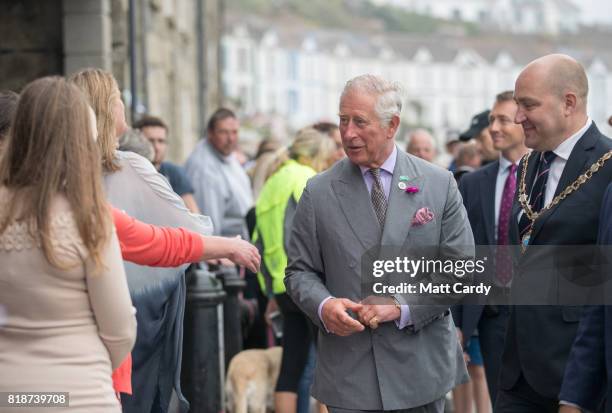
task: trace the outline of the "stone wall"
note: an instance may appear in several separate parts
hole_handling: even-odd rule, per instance
[[[135,19],[136,25],[136,95],[136,117],[146,113],[161,117],[169,125],[169,137],[168,158],[181,164],[191,152],[200,136],[209,113],[217,108],[219,100],[217,46],[219,39],[220,27],[210,23],[219,21],[219,0],[134,0],[137,6]],[[129,90],[129,59],[124,59],[125,63],[119,63],[122,58],[117,52],[126,31],[123,27],[127,19],[127,11],[124,19],[113,17],[114,71],[118,79],[122,76],[124,80],[119,82],[125,90]],[[113,9],[117,8],[116,3],[128,0],[113,0]],[[207,56],[208,60],[201,64],[202,56]],[[198,54],[200,47],[204,48],[202,55]],[[127,49],[123,56],[129,56]],[[198,21],[200,15],[205,16]]]
[[[135,92],[132,96],[130,83],[129,0],[0,0],[0,89],[20,90],[29,81],[49,74],[68,75],[83,67],[98,67],[112,71],[117,80],[126,104],[127,118],[131,120],[131,103],[135,101],[136,117],[144,113],[160,116],[169,124],[170,132],[169,159],[182,164],[202,134],[207,117],[220,103],[218,44],[221,29],[219,12],[221,0],[134,0],[135,12]]]
[[[47,75],[59,75],[63,74],[64,65],[63,60],[62,17],[62,0],[0,0],[0,89],[8,89],[19,91],[25,84],[39,77]]]

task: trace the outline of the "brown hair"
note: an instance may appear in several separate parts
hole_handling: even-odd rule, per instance
[[[160,127],[164,129],[168,133],[168,128],[165,122],[161,118],[153,116],[145,115],[133,124],[133,129],[142,129],[146,127]]]
[[[468,143],[462,143],[457,155],[456,162],[457,167],[464,166],[468,164],[472,160],[476,157],[480,156],[480,153],[476,144],[472,141]]]
[[[119,170],[120,168],[116,161],[116,157],[115,152],[117,143],[115,115],[113,109],[114,99],[120,99],[120,93],[117,83],[112,74],[103,70],[102,69],[85,69],[71,76],[69,80],[78,86],[88,99],[90,104],[94,111],[97,119],[98,138],[97,142],[101,152],[103,170],[107,172],[114,172]]]
[[[212,114],[208,122],[207,127],[207,131],[214,131],[217,123],[225,119],[230,118],[236,118],[235,114],[232,110],[225,108],[219,108]]]
[[[323,121],[322,121],[312,125],[313,128],[318,131],[326,134],[330,136],[337,130],[339,130],[339,125],[331,122]]]
[[[61,262],[55,254],[50,233],[51,216],[49,208],[53,199],[58,195],[63,195],[70,205],[81,239],[98,269],[102,264],[102,250],[110,235],[111,222],[101,183],[102,178],[99,153],[95,143],[91,123],[91,112],[85,97],[76,86],[59,77],[45,77],[32,82],[25,87],[21,95],[7,141],[7,147],[0,165],[0,181],[15,194],[9,202],[7,213],[0,222],[0,233],[4,232],[12,220],[29,221],[31,235],[40,239],[43,251],[49,263],[59,268],[68,268],[70,264]]]
[[[272,138],[268,138],[261,141],[256,152],[255,159],[259,159],[263,154],[274,152],[278,150],[282,145],[280,141],[276,139]]]
[[[496,103],[502,103],[508,101],[514,101],[514,92],[511,90],[507,90],[496,95]]]
[[[18,94],[12,91],[0,91],[0,142],[5,137],[11,124],[12,118],[16,109],[19,96]]]

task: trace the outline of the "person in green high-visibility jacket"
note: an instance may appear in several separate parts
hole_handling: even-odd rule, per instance
[[[283,353],[280,372],[275,393],[275,412],[280,413],[295,413],[297,409],[297,400],[298,384],[303,372],[313,337],[306,316],[302,313],[285,292],[284,279],[287,262],[286,249],[292,221],[297,205],[308,179],[330,166],[334,159],[335,143],[327,135],[309,127],[298,131],[295,139],[289,147],[281,150],[271,168],[272,172],[262,189],[256,204],[256,223],[252,239],[261,251],[262,263],[258,279],[262,290],[269,299],[266,317],[278,308],[283,316]]]

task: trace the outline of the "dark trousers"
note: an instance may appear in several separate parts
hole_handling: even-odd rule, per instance
[[[502,357],[509,315],[509,308],[506,306],[485,307],[478,326],[479,337],[485,370],[486,378],[491,400],[495,406],[495,403],[501,371]]]
[[[535,392],[521,373],[521,375],[515,384],[511,389],[507,390],[499,389],[494,409],[494,413],[557,413],[559,408],[559,401],[556,399],[550,399],[542,396]]]
[[[276,302],[283,316],[283,334],[282,343],[283,351],[280,371],[276,387],[276,392],[290,392],[297,393],[298,389],[298,385],[304,371],[306,365],[311,344],[313,342],[310,322],[306,316],[297,306],[287,294],[284,293],[275,295]]]

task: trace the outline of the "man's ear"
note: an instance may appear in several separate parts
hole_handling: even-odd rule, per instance
[[[400,122],[400,117],[397,115],[393,115],[389,123],[388,130],[388,135],[387,137],[391,139],[395,136],[396,133],[399,128]]]
[[[570,115],[576,111],[578,104],[578,98],[576,94],[572,92],[566,92],[564,96],[564,111],[566,115]]]

